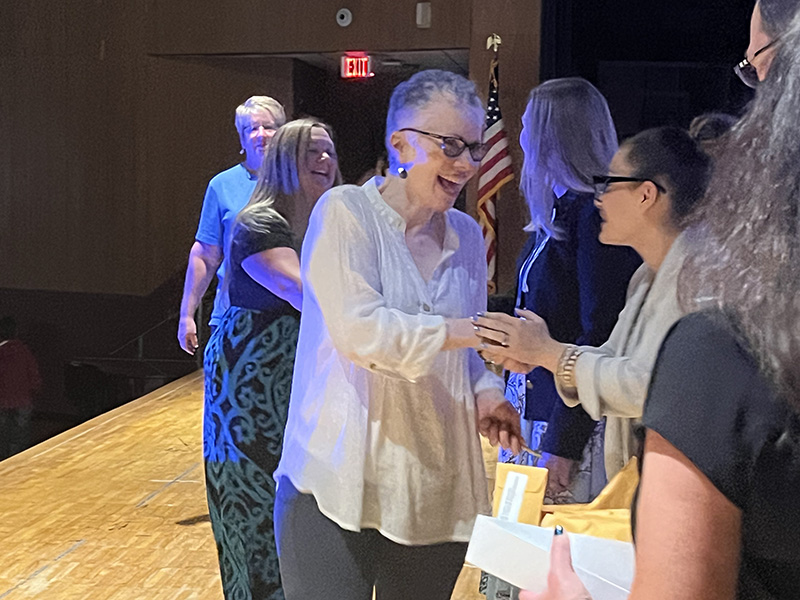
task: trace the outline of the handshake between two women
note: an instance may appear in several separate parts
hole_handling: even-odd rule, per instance
[[[552,372],[556,372],[559,359],[567,346],[553,339],[544,320],[533,312],[516,309],[517,318],[503,313],[480,313],[473,318],[474,331],[481,341],[479,353],[486,362],[500,366],[510,371],[525,374],[537,367],[543,367]]]

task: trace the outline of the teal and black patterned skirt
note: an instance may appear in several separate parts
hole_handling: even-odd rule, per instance
[[[272,475],[279,461],[288,409],[299,324],[297,316],[273,316],[258,311],[231,307],[210,339],[204,354],[205,388],[205,406],[203,431],[207,497],[213,531],[217,546],[225,600],[279,600],[284,598],[281,586],[273,523],[275,485]]]

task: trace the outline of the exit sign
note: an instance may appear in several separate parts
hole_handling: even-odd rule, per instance
[[[345,55],[341,57],[341,77],[345,79],[355,79],[368,78],[374,76],[372,69],[372,57],[363,54],[355,55],[350,55]]]

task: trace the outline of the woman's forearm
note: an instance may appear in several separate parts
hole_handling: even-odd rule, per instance
[[[471,319],[467,318],[455,319],[446,319],[446,338],[441,350],[452,350],[466,348],[480,348],[480,340],[475,334],[474,325]]]

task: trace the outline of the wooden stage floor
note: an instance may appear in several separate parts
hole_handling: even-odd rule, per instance
[[[202,455],[202,373],[197,372],[1,462],[0,467],[0,570],[0,600],[222,600],[216,554],[205,497]],[[486,599],[476,593],[478,573],[466,568],[452,598],[460,600]]]
[[[202,373],[195,373],[60,435],[0,463],[0,577],[0,600],[88,600],[218,600],[222,598],[216,555],[205,499],[202,458]]]

